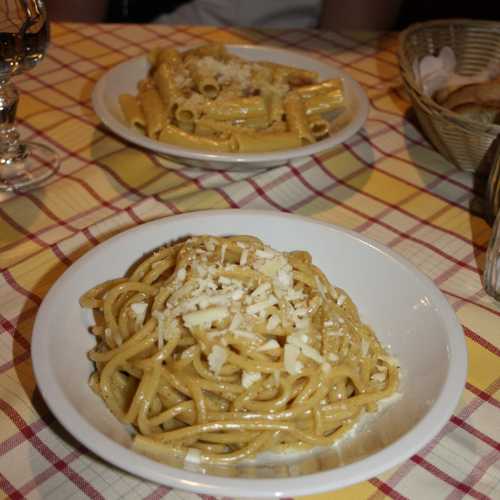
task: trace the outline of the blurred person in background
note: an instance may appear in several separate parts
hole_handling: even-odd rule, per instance
[[[189,0],[152,1],[138,0],[47,0],[49,14],[52,20],[62,21],[99,22],[126,22],[143,23],[152,22],[168,24],[187,25],[236,26],[262,28],[304,28],[341,29],[388,29],[395,25],[402,0]]]
[[[172,0],[167,1],[127,0],[47,0],[50,18],[57,21],[158,23],[186,25],[236,26],[262,28],[313,28],[337,30],[373,30],[402,29],[414,22],[455,17],[500,21],[500,2],[489,0],[474,0],[474,2],[457,2],[451,3],[432,0]]]

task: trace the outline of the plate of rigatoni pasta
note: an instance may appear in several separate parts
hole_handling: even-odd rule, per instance
[[[338,68],[305,53],[265,46],[208,44],[186,49],[159,46],[144,55],[119,64],[103,75],[96,85],[92,98],[95,111],[105,126],[129,142],[168,157],[181,164],[214,169],[250,169],[275,167],[328,150],[346,141],[362,127],[367,117],[369,106],[365,92],[355,80]]]

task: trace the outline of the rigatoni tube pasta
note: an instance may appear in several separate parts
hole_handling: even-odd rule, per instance
[[[160,249],[143,259],[129,275],[99,284],[81,297],[81,306],[94,309],[96,346],[88,355],[96,367],[89,383],[115,416],[125,424],[133,424],[136,430],[134,445],[137,450],[161,460],[172,454],[191,460],[219,464],[236,462],[266,450],[278,451],[332,445],[350,429],[364,413],[376,411],[378,402],[394,393],[398,388],[399,372],[397,361],[386,352],[371,329],[360,321],[355,305],[344,291],[332,285],[304,251],[279,252],[250,236],[227,237],[195,236],[185,241]]]
[[[266,61],[247,61],[228,52],[223,44],[212,44],[178,53],[174,48],[157,48],[149,53],[150,71],[146,79],[140,82],[137,96],[123,94],[118,97],[126,121],[153,139],[179,146],[201,150],[227,152],[262,152],[293,148],[313,143],[328,136],[330,129],[329,124],[333,117],[346,109],[342,81],[338,79],[319,82],[318,73]]]

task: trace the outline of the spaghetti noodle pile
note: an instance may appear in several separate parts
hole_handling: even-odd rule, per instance
[[[119,421],[135,426],[134,447],[158,460],[175,453],[192,462],[219,464],[231,463],[267,450],[275,451],[331,445],[352,428],[363,413],[376,411],[378,401],[393,394],[397,389],[399,377],[397,362],[382,347],[369,327],[360,321],[356,307],[344,290],[333,287],[305,251],[279,252],[250,236],[226,237],[198,236],[159,250],[142,261],[129,276],[102,283],[82,295],[81,306],[94,309],[96,324],[92,329],[98,342],[89,355],[96,368],[89,382]]]

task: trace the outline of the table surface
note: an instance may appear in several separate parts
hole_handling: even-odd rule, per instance
[[[301,214],[349,228],[383,243],[412,262],[442,290],[463,325],[469,356],[469,371],[465,390],[455,413],[436,438],[411,459],[380,476],[340,491],[307,498],[314,499],[357,498],[500,498],[499,352],[500,306],[485,294],[481,280],[486,249],[491,230],[481,217],[481,198],[472,174],[460,171],[441,157],[421,136],[400,84],[396,53],[397,34],[339,34],[304,30],[266,31],[205,27],[171,27],[155,25],[98,25],[54,24],[49,55],[33,72],[15,78],[22,97],[17,114],[21,136],[48,144],[58,151],[62,160],[60,172],[43,188],[19,194],[0,194],[0,494],[12,498],[144,498],[195,499],[208,497],[182,492],[138,479],[101,461],[62,429],[42,400],[33,376],[30,349],[33,323],[41,301],[54,281],[80,256],[115,233],[156,218],[203,209],[242,208],[281,210]],[[210,41],[272,45],[307,50],[311,55],[342,68],[362,84],[370,99],[370,113],[364,128],[344,144],[316,157],[261,172],[219,172],[189,169],[130,145],[104,129],[92,109],[90,98],[94,84],[108,68],[158,45],[197,44]]]

